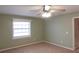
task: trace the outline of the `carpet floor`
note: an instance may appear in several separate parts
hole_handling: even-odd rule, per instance
[[[41,42],[43,43],[34,44],[22,47],[18,48],[5,51],[1,52],[2,53],[73,53],[77,52],[78,54],[79,50],[78,49],[75,51],[74,51],[60,47],[47,43]]]

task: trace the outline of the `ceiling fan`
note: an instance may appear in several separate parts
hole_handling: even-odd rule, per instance
[[[61,6],[56,6],[48,5],[44,5],[42,6],[41,7],[41,8],[37,10],[37,12],[38,11],[37,15],[41,15],[43,17],[50,17],[52,13],[59,12],[64,12],[65,10],[66,9],[59,7]],[[33,10],[35,11],[36,11],[36,10]]]

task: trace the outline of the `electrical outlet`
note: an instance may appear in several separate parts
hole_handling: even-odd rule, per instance
[[[69,32],[65,32],[65,34],[69,34]]]

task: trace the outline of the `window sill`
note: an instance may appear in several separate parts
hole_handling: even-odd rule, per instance
[[[18,36],[11,38],[14,40],[26,38],[31,38],[31,36],[29,35],[27,36]]]

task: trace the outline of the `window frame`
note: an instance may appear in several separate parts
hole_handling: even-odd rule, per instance
[[[13,18],[12,24],[12,39],[16,39],[27,38],[31,37],[31,21],[33,20],[25,19],[17,18]],[[14,29],[13,26],[14,26],[13,23],[14,22],[30,22],[30,35],[17,36],[13,36],[14,34],[14,30],[13,29]]]

